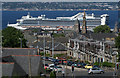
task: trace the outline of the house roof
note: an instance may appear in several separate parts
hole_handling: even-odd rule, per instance
[[[2,57],[8,56],[11,55],[28,55],[28,52],[30,52],[30,55],[37,55],[37,49],[35,48],[3,48],[2,51]]]
[[[54,44],[54,50],[57,51],[66,51],[67,49],[67,47],[63,44],[58,42],[54,42],[53,46]],[[43,49],[44,47],[44,43],[42,42],[44,41],[33,44],[33,47],[37,48],[38,45],[38,48]],[[52,42],[45,42],[45,46],[47,48],[45,49],[52,50]]]
[[[29,67],[31,64],[31,72],[32,76],[37,76],[41,73],[39,72],[44,72],[43,65],[41,58],[39,55],[29,55],[30,56],[28,59],[28,55],[11,55],[12,56],[4,57],[3,56],[3,60],[7,62],[7,63],[10,62],[14,62],[14,68],[12,69],[11,70],[13,74],[16,73],[18,74],[16,75],[24,76],[28,74],[29,74]],[[6,69],[4,72],[7,72],[8,73]]]
[[[14,64],[14,62],[0,62],[0,64]]]
[[[85,34],[81,34],[84,35],[86,37],[90,39],[101,41],[106,38],[115,38],[116,37],[115,33],[89,33]]]
[[[0,62],[0,66],[1,64],[0,69],[2,66],[2,71],[0,71],[1,74],[2,72],[2,76],[10,76],[11,77],[13,73],[12,74],[14,67],[14,62]]]
[[[59,44],[55,46],[54,49],[56,51],[66,51],[67,49],[67,47],[62,44]],[[52,49],[53,48],[49,49],[52,50]]]
[[[65,43],[69,42],[68,41],[68,37],[55,37],[54,40],[54,42]],[[52,40],[53,39],[49,37],[45,37],[45,41],[51,42]],[[41,41],[43,41],[44,38],[42,37],[37,38]]]

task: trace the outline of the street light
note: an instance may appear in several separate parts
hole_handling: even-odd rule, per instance
[[[117,69],[116,65],[118,52],[116,51],[115,51],[111,54],[114,55],[115,55],[115,69],[114,73],[116,76],[116,67]]]
[[[43,45],[44,57],[44,68],[45,66],[45,53],[46,55],[45,49],[45,45],[46,47],[45,42],[45,34],[43,32],[44,37],[43,35]],[[45,73],[46,75],[46,70]]]
[[[20,46],[22,49],[22,38],[19,38],[20,42],[21,42]]]
[[[54,38],[52,33],[52,56],[54,59]]]

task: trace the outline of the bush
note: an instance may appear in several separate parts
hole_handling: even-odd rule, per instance
[[[40,55],[43,56],[45,54],[42,52],[40,52]]]
[[[53,36],[56,37],[65,37],[64,33],[57,34],[59,33],[53,33]]]
[[[115,64],[106,62],[105,63],[104,61],[103,66],[108,67],[115,67]]]
[[[91,64],[87,61],[85,61],[86,64]]]
[[[50,76],[50,78],[56,78],[56,74],[55,71],[51,71]]]
[[[102,62],[104,63],[99,62],[101,63],[95,62],[94,65],[98,66],[102,67],[100,66],[109,67],[115,67],[115,64],[107,62]]]
[[[65,54],[56,54],[55,53],[54,58],[63,56]]]

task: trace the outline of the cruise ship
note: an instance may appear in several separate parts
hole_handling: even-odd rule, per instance
[[[75,21],[76,20],[78,19],[80,22],[80,26],[82,27],[84,13],[82,12],[77,13],[76,15],[69,17],[57,17],[54,19],[50,19],[45,17],[47,16],[43,15],[36,17],[32,17],[29,12],[26,16],[22,16],[22,17],[21,19],[17,19],[17,23],[15,24],[8,24],[7,26],[15,27],[15,28],[19,29],[24,30],[31,27],[37,28],[35,27],[42,28],[48,28],[46,29],[53,28],[59,28],[68,29],[72,29],[73,25],[74,27]],[[109,15],[107,14],[103,14],[98,16],[96,15],[93,14],[95,13],[89,14],[86,13],[86,17],[87,27],[88,30],[93,30],[93,28],[95,28],[97,26],[102,25],[106,25],[104,24],[108,25],[109,17]]]

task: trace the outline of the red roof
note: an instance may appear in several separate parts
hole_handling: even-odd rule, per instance
[[[41,56],[39,55],[9,55],[12,56]]]
[[[37,49],[35,48],[3,48],[6,49]]]
[[[14,62],[0,62],[0,64],[14,64]]]
[[[6,58],[10,56],[29,56],[27,55],[10,55],[8,56],[3,57],[1,58]],[[31,56],[42,56],[40,55],[28,55]]]

